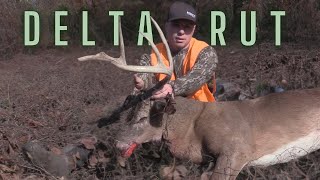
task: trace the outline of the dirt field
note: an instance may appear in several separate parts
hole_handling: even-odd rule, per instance
[[[127,163],[125,167],[121,167],[116,159],[119,153],[115,148],[113,138],[121,123],[99,129],[95,128],[94,122],[101,118],[105,117],[107,112],[114,109],[132,91],[132,74],[118,69],[109,63],[101,62],[78,62],[77,57],[104,51],[112,55],[118,56],[118,49],[112,46],[102,49],[97,48],[87,49],[78,48],[60,49],[27,50],[16,55],[11,59],[0,59],[0,179],[56,179],[41,168],[34,167],[21,152],[22,145],[31,140],[38,140],[50,150],[57,148],[61,149],[68,144],[79,144],[80,139],[90,136],[96,136],[98,140],[95,153],[102,153],[106,160],[96,163],[91,162],[84,167],[71,172],[70,179],[159,179],[159,167],[172,163],[172,159],[167,150],[159,152],[160,158],[150,154],[150,150],[160,148],[155,145],[147,144],[137,150]],[[243,92],[253,97],[257,96],[255,91],[264,84],[280,85],[282,80],[289,82],[284,88],[288,90],[293,89],[317,87],[320,82],[320,45],[311,43],[285,43],[277,49],[272,43],[262,43],[251,48],[242,47],[239,42],[229,42],[228,47],[217,47],[219,62],[217,73],[218,78],[239,84]],[[320,179],[320,150],[302,159],[264,169],[247,169],[242,172],[240,179],[248,178],[255,179]],[[141,47],[131,46],[126,48],[126,54],[129,64],[136,64],[139,57],[142,53],[150,51],[148,47]],[[188,168],[187,178],[192,179],[198,177],[204,168],[186,161],[177,161]]]

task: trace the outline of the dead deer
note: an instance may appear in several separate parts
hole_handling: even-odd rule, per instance
[[[210,179],[235,179],[244,166],[266,166],[289,161],[320,149],[320,88],[289,91],[269,95],[250,100],[239,101],[206,103],[190,99],[179,97],[174,98],[176,110],[172,110],[172,103],[151,101],[146,94],[135,99],[140,99],[134,120],[124,133],[120,133],[118,147],[127,150],[125,156],[129,156],[137,145],[151,141],[158,141],[163,138],[168,143],[170,150],[175,157],[191,159],[195,163],[203,162],[203,155],[207,154],[214,155],[218,157]],[[158,87],[164,84],[169,79],[172,72],[172,60],[170,50],[163,34],[156,22],[152,19],[160,34],[161,38],[167,49],[167,55],[170,60],[170,68],[165,67],[158,57],[158,66],[148,67],[131,66],[126,64],[122,34],[120,24],[120,44],[121,54],[120,58],[114,58],[102,53],[79,58],[80,61],[91,60],[101,60],[110,62],[122,69],[135,72],[164,73],[168,75],[166,79],[158,84]],[[154,51],[159,54],[153,43],[149,40]]]

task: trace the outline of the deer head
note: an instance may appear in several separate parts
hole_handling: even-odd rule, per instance
[[[118,147],[122,149],[127,149],[126,156],[130,156],[134,147],[138,144],[148,141],[152,139],[161,139],[161,123],[156,123],[156,121],[150,122],[150,115],[154,119],[161,118],[161,114],[159,117],[159,112],[164,112],[167,103],[160,102],[154,103],[149,99],[154,91],[160,88],[170,80],[173,70],[172,56],[171,55],[170,49],[163,33],[156,21],[151,17],[150,17],[157,30],[159,33],[160,37],[166,48],[166,51],[170,66],[168,67],[164,64],[160,56],[160,53],[156,46],[144,33],[140,32],[148,41],[156,55],[158,64],[155,66],[142,66],[128,65],[126,62],[123,38],[120,19],[119,20],[120,48],[120,58],[115,58],[110,56],[103,52],[101,52],[95,55],[90,55],[78,58],[79,61],[99,60],[104,61],[110,62],[119,68],[128,71],[144,73],[162,73],[167,75],[164,79],[160,81],[152,87],[135,96],[129,96],[123,105],[113,113],[120,113],[125,110],[132,108],[133,115],[130,122],[126,122],[129,124],[122,133],[119,133],[118,140]],[[154,133],[143,137],[149,137],[146,139],[136,139],[141,136],[144,132],[152,132]],[[173,106],[167,106],[171,108],[166,108],[170,113],[174,112]],[[109,120],[114,121],[114,118]],[[146,128],[149,131],[145,131]]]

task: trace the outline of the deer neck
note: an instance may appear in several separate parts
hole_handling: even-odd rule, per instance
[[[175,156],[180,157],[187,157],[195,162],[202,162],[201,153],[202,149],[201,140],[195,133],[195,125],[205,106],[205,104],[201,102],[196,102],[195,100],[191,100],[185,99],[183,103],[178,102],[176,107],[177,111],[174,115],[167,115],[164,117],[163,132],[163,137],[166,141],[171,151]],[[198,105],[192,107],[198,109],[196,113],[191,110],[189,105],[193,104],[195,103]],[[181,106],[182,103],[185,106]]]

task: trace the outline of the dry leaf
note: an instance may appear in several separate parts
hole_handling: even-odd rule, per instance
[[[75,155],[75,156],[77,159],[81,159],[80,153],[78,151]]]
[[[17,140],[14,134],[13,134],[9,137],[11,138],[7,137],[7,140],[11,146],[12,149],[19,149],[19,147],[17,141]]]
[[[91,156],[90,156],[89,160],[89,164],[91,167],[95,167],[96,166],[98,162],[97,158],[93,155]]]
[[[18,141],[23,144],[24,144],[30,141],[31,139],[31,135],[29,134],[22,136],[18,138]]]
[[[162,167],[160,171],[160,174],[163,179],[168,179],[181,180],[186,176],[188,171],[185,166],[181,165],[174,167],[172,166]]]
[[[28,125],[33,128],[44,127],[44,125],[40,122],[30,119],[26,120],[28,121]]]
[[[179,172],[179,176],[185,177],[187,175],[188,171],[186,167],[182,165],[180,165],[176,167],[175,171]]]
[[[11,144],[12,143],[9,143],[8,150],[8,154],[11,156],[15,155],[16,153],[13,148]]]
[[[101,150],[99,150],[97,151],[98,157],[98,162],[103,163],[109,163],[111,160],[111,158],[107,158],[105,155],[105,152]]]
[[[103,158],[99,158],[98,161],[98,162],[103,163],[107,163],[111,162],[111,158],[101,157]]]
[[[118,156],[117,159],[117,161],[121,167],[125,167],[126,166],[125,161],[126,163],[126,159],[121,156]]]
[[[62,153],[62,152],[59,148],[53,147],[49,150],[52,150],[50,151],[57,155],[61,155]]]
[[[69,161],[70,165],[71,163],[70,168],[71,166],[73,170],[74,169],[78,166],[76,165],[77,159],[78,158],[74,155],[72,155],[72,161]]]
[[[12,173],[16,171],[14,169],[7,166],[3,164],[0,164],[0,171],[3,172],[8,173]]]
[[[85,148],[90,150],[95,149],[95,144],[97,143],[97,139],[94,137],[84,137],[86,138],[82,138],[80,141],[82,145],[83,144],[85,147]]]
[[[71,167],[76,168],[77,166],[77,161],[80,160],[81,156],[80,158],[80,153],[78,152],[74,153],[76,154],[72,154],[72,163],[70,160]]]
[[[103,158],[104,156],[105,158],[105,154],[104,151],[100,150],[97,151],[99,157]]]
[[[166,166],[168,167],[162,167],[160,171],[160,175],[162,178],[163,179],[170,179],[171,178],[172,180],[172,175],[173,171],[171,166]]]

